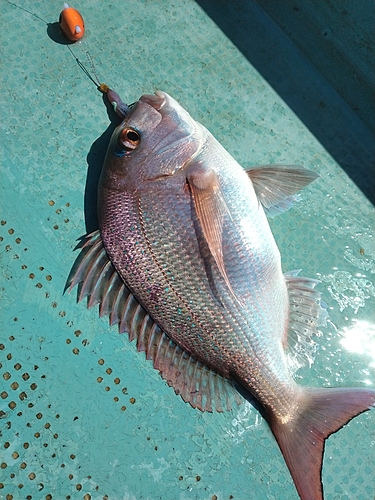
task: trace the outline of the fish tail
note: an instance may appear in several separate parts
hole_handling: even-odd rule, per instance
[[[321,473],[325,439],[331,434],[337,431],[354,417],[369,409],[375,405],[375,391],[362,388],[320,389],[309,389],[304,390],[297,416],[287,423],[283,423],[275,417],[269,418],[269,423],[279,445],[291,474],[297,490],[302,500],[323,500],[323,490],[321,480]]]

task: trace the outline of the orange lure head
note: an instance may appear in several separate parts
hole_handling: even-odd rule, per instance
[[[84,33],[84,22],[82,17],[80,13],[75,9],[69,6],[65,2],[63,10],[60,12],[59,23],[61,29],[64,34],[70,41],[74,42],[79,40],[83,37]]]

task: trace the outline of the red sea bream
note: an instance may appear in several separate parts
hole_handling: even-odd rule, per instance
[[[308,343],[325,311],[320,304],[320,295],[315,289],[317,281],[299,276],[297,272],[282,273],[279,251],[265,215],[274,215],[291,207],[297,191],[318,177],[315,173],[296,166],[264,166],[244,170],[203,126],[197,122],[169,95],[159,91],[152,95],[144,95],[135,104],[114,132],[107,153],[99,185],[98,198],[99,230],[88,236],[68,281],[71,288],[80,282],[79,299],[87,297],[89,307],[100,303],[100,315],[109,314],[111,324],[118,323],[120,332],[128,332],[131,340],[136,339],[138,349],[145,352],[165,379],[184,400],[203,411],[231,409],[232,403],[241,399],[235,388],[240,387],[256,398],[280,448],[302,500],[322,500],[321,471],[325,439],[355,416],[375,405],[375,391],[363,388],[316,389],[297,385],[291,375],[285,350],[290,332],[303,343]]]

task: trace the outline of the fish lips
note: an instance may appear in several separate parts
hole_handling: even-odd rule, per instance
[[[140,97],[138,103],[143,103],[148,105],[156,111],[159,112],[162,117],[172,121],[176,127],[180,127],[182,124],[186,128],[193,129],[197,123],[183,107],[178,102],[165,92],[158,90],[153,94],[145,94]]]
[[[153,94],[145,94],[141,96],[140,101],[141,101],[151,106],[156,110],[159,111],[166,105],[168,97],[171,98],[167,94],[163,92],[158,90]]]

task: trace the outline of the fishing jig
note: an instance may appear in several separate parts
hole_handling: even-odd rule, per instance
[[[128,105],[121,100],[120,96],[107,85],[100,82],[95,70],[94,64],[88,51],[86,53],[92,72],[96,79],[96,81],[82,62],[76,57],[69,45],[66,45],[79,66],[89,79],[94,83],[96,87],[101,93],[106,95],[116,114],[123,120],[128,115],[132,105]],[[59,16],[59,23],[61,30],[67,39],[73,42],[77,41],[83,37],[85,31],[83,18],[77,10],[64,3],[64,7]],[[11,5],[24,11],[50,26],[50,24],[36,14],[8,0],[5,0]]]
[[[59,19],[59,24],[62,31],[68,40],[75,42],[79,40],[83,37],[85,31],[84,22],[82,17],[80,13],[75,9],[64,3],[64,7],[60,14]]]
[[[90,73],[83,63],[77,58],[71,48],[68,46],[69,50],[75,59],[78,65],[90,80],[94,83],[96,87],[101,93],[106,95],[108,100],[112,106],[117,115],[122,119],[123,119],[128,115],[132,105],[130,106],[123,102],[119,95],[106,84],[104,83],[100,83],[100,80],[96,72],[90,53],[86,51],[86,56],[89,62],[94,78]]]

